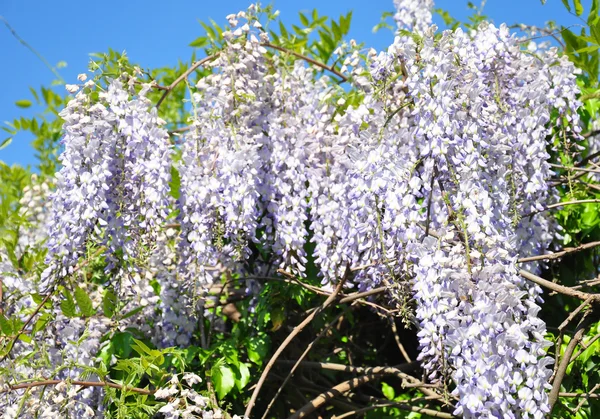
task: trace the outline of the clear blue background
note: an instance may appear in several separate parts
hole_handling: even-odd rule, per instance
[[[85,1],[63,0],[0,0],[0,15],[4,16],[21,37],[33,47],[53,65],[65,60],[69,66],[58,70],[67,83],[77,83],[76,75],[86,71],[90,52],[106,52],[109,47],[119,51],[126,51],[132,62],[140,64],[144,68],[175,65],[178,60],[189,61],[192,50],[187,44],[204,33],[197,21],[212,18],[220,24],[225,23],[225,15],[247,9],[250,1],[234,0],[209,1],[201,0],[173,0],[169,1],[111,0]],[[47,86],[56,78],[34,54],[18,42],[0,21],[0,123],[22,116],[29,116],[41,110],[36,108],[22,109],[15,106],[15,100],[32,99],[28,87]],[[281,11],[280,17],[285,24],[298,23],[298,11],[309,11],[317,7],[319,14],[337,18],[342,13],[354,10],[350,37],[378,49],[385,49],[393,39],[391,32],[384,29],[373,35],[372,29],[380,20],[382,11],[393,10],[393,0],[347,0],[343,1],[319,0],[275,0],[275,7]],[[548,0],[544,7],[539,0],[488,0],[483,11],[496,23],[523,23],[540,26],[549,20],[565,26],[582,24],[581,20],[567,12],[560,0]],[[0,151],[0,159],[9,164],[36,165],[30,144],[31,138],[20,132],[9,146]],[[465,0],[436,0],[436,6],[450,11],[452,15],[464,21],[471,13]],[[0,142],[9,135],[0,130]],[[589,0],[583,2],[587,13],[590,4]],[[442,26],[440,19],[435,22]]]

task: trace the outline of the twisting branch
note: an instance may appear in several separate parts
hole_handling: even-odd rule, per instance
[[[199,67],[206,63],[211,61],[216,58],[218,54],[213,54],[215,55],[208,56],[202,59],[195,62],[182,74],[168,86],[165,90],[163,94],[156,104],[156,108],[160,107],[161,103],[165,100],[169,93],[174,90],[177,85],[187,78],[194,71]]]
[[[571,171],[581,172],[590,173],[600,173],[600,170],[596,169],[590,169],[590,168],[574,166],[575,167],[569,167],[561,165],[554,164],[550,164],[550,166],[564,170]]]
[[[600,338],[600,334],[598,334],[595,336],[586,343],[582,343],[581,345],[581,349],[574,355],[572,357],[570,362],[572,362],[576,359],[586,350],[596,341]]]
[[[559,208],[564,206],[581,204],[592,203],[600,203],[600,199],[586,199],[584,200],[578,200],[562,202],[552,204],[541,210],[528,213],[523,215],[524,218],[532,216],[536,214],[556,208]]]
[[[41,380],[39,381],[34,381],[12,385],[7,388],[0,390],[0,394],[2,394],[21,389],[27,389],[35,387],[56,385],[64,383],[64,384],[88,387],[108,387],[118,389],[118,390],[129,391],[145,395],[151,395],[155,393],[155,391],[133,387],[129,387],[108,381],[90,381],[68,380]]]
[[[552,282],[542,278],[527,271],[523,270],[519,270],[519,275],[541,286],[549,289],[558,293],[562,294],[579,299],[585,301],[589,299],[590,303],[596,303],[600,302],[600,294],[596,294],[588,293],[577,290],[558,284]]]
[[[276,393],[272,399],[269,403],[264,413],[263,414],[262,419],[266,419],[269,412],[272,407],[285,386],[296,370],[301,362],[302,362],[312,348],[325,333],[343,316],[344,312],[342,312],[323,328],[320,332],[307,347],[292,367],[288,374],[283,381],[279,387]]]
[[[296,52],[283,47],[266,42],[261,44],[261,45],[265,47],[270,48],[292,55],[305,61],[318,67],[328,71],[334,74],[338,77],[344,82],[348,81],[347,77],[338,71],[332,66],[327,65],[302,54]]]
[[[568,254],[577,252],[600,246],[600,241],[593,242],[582,244],[576,247],[570,248],[565,248],[561,251],[556,252],[542,255],[531,256],[518,259],[517,263],[523,263],[541,260],[551,260],[558,259]]]
[[[338,364],[311,362],[304,362],[300,365],[325,369],[344,371],[351,371],[364,374],[363,376],[345,381],[320,394],[293,414],[287,419],[298,419],[303,418],[311,414],[317,409],[333,399],[371,381],[381,378],[386,375],[396,375],[404,379],[411,377],[403,372],[414,368],[418,363],[410,363],[404,364],[398,367],[386,367],[356,368]],[[450,414],[427,409],[427,413],[419,407],[415,407],[416,411],[428,414],[435,417],[450,418],[455,417]],[[421,391],[435,399],[441,398],[435,393],[422,387]],[[409,406],[404,402],[404,406],[410,410],[414,410]]]
[[[552,384],[552,388],[549,395],[549,402],[550,414],[559,396],[560,387],[566,373],[566,370],[571,361],[571,357],[576,347],[582,339],[587,328],[593,321],[593,317],[591,316],[592,310],[585,313],[578,325],[575,333],[564,352],[563,357],[557,370]],[[555,349],[559,351],[560,347]]]
[[[195,62],[182,74],[167,87],[155,86],[165,91],[156,104],[156,108],[159,108],[170,92],[172,91],[193,72],[199,67],[211,61],[217,57],[219,53],[216,53]],[[282,52],[290,54],[307,62],[330,72],[334,74],[344,82],[348,81],[348,78],[338,71],[332,66],[327,65],[302,54],[296,52],[270,43],[260,43],[264,47],[271,48]]]
[[[319,314],[323,311],[335,301],[350,273],[350,269],[347,267],[344,276],[340,281],[333,292],[318,309],[309,314],[299,325],[295,327],[278,348],[273,355],[265,367],[258,381],[249,401],[244,415],[249,417],[255,404],[261,388],[264,383],[269,372],[272,368],[276,361],[283,351],[296,336]]]
[[[441,395],[429,389],[427,384],[426,384],[405,372],[415,369],[419,366],[418,362],[405,363],[398,366],[392,367],[376,366],[378,367],[360,367],[334,363],[326,362],[304,361],[300,363],[301,367],[327,370],[332,371],[345,372],[357,374],[377,374],[394,375],[406,382],[402,386],[419,388],[422,393],[434,399],[442,399]],[[288,364],[292,364],[296,361],[282,360],[277,363]]]
[[[291,415],[288,419],[299,419],[307,416],[332,399],[348,392],[351,390],[356,388],[369,382],[383,377],[386,374],[368,374],[360,377],[354,378],[343,382],[322,393]]]

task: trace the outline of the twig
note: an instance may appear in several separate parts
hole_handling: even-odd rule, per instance
[[[544,279],[529,272],[524,270],[519,270],[519,274],[525,278],[541,286],[549,289],[556,292],[585,301],[589,298],[591,303],[595,303],[600,302],[600,294],[593,294],[580,291],[558,284],[552,282]]]
[[[12,34],[19,42],[33,53],[39,60],[43,62],[46,67],[62,82],[64,83],[64,79],[62,77],[50,63],[36,50],[23,39],[20,37],[16,31],[3,16],[0,16],[0,20],[2,21]]]
[[[517,263],[523,263],[541,260],[552,260],[560,258],[568,254],[577,252],[600,246],[600,241],[593,242],[582,244],[576,247],[570,248],[566,248],[561,251],[556,252],[543,255],[531,256],[518,259]]]
[[[411,359],[400,340],[395,320],[393,317],[388,317],[388,318],[390,322],[396,343],[404,359],[409,363],[413,361]]]
[[[584,344],[584,343],[581,344],[581,348],[576,354],[572,356],[570,362],[572,362],[576,359],[586,350],[596,341],[600,338],[600,334],[594,336],[590,341]]]
[[[582,339],[587,327],[592,321],[592,316],[590,316],[591,311],[587,311],[582,318],[578,325],[575,333],[564,352],[563,357],[555,375],[548,401],[550,410],[549,415],[558,399],[561,385],[566,373],[566,370],[571,361],[571,357],[576,347]],[[560,348],[556,349],[560,351]]]
[[[586,199],[584,200],[578,200],[562,202],[552,204],[538,211],[531,212],[523,215],[523,217],[529,217],[536,214],[556,208],[558,208],[564,206],[581,204],[594,203],[600,203],[600,199]]]
[[[261,45],[265,47],[270,48],[286,53],[290,54],[307,62],[330,72],[334,74],[338,77],[344,82],[348,81],[347,77],[338,71],[332,66],[329,66],[323,63],[304,55],[280,46],[269,43],[262,43]]]
[[[573,166],[575,167],[569,167],[561,165],[554,164],[550,164],[550,166],[564,170],[591,173],[600,173],[600,170],[596,169],[591,169],[584,167],[579,167]]]
[[[560,324],[558,328],[561,333],[562,333],[564,328],[592,301],[592,296],[590,296],[574,310],[570,313],[568,317]]]
[[[113,382],[101,381],[90,381],[68,380],[42,380],[38,381],[35,381],[13,385],[6,389],[0,390],[0,394],[21,389],[27,389],[35,387],[44,386],[57,385],[62,383],[86,387],[108,387],[126,391],[130,391],[146,395],[151,395],[155,393],[155,391],[133,387],[124,386]]]
[[[193,63],[189,68],[167,87],[163,94],[156,104],[157,109],[166,98],[169,93],[180,83],[184,80],[194,71],[199,67],[210,61],[211,61],[217,57],[217,54],[213,54],[215,55],[208,56],[204,58]]]
[[[579,397],[586,398],[600,398],[600,394],[596,393],[575,393],[563,392],[559,392],[558,396],[560,397],[571,398],[581,398]]]
[[[337,296],[340,292],[349,275],[349,268],[346,268],[345,274],[338,284],[335,290],[318,309],[309,314],[299,325],[295,327],[278,348],[273,355],[265,367],[258,381],[249,401],[244,415],[249,417],[255,404],[261,388],[264,383],[269,372],[272,368],[276,361],[283,351],[296,336],[313,320],[315,316],[323,311],[336,300]]]

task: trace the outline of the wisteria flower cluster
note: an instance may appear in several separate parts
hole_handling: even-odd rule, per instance
[[[110,260],[109,271],[120,262],[126,262],[145,257],[142,248],[152,245],[153,238],[167,217],[171,146],[167,134],[145,94],[151,87],[146,85],[132,101],[130,87],[115,79],[100,96],[100,101],[93,103],[89,94],[94,83],[90,80],[60,115],[64,120],[64,151],[61,158],[63,167],[57,174],[57,189],[52,198],[53,205],[48,244],[48,267],[41,279],[47,288],[54,281],[71,273],[79,258],[84,255],[90,242],[95,240],[106,246],[106,256]]]
[[[396,0],[399,35],[386,51],[369,50],[364,57],[351,45],[342,63],[352,88],[362,93],[360,103],[346,106],[344,89],[299,60],[293,62],[268,50],[270,38],[253,13],[255,8],[227,17],[231,27],[223,33],[223,48],[204,64],[208,73],[190,88],[190,128],[174,143],[148,96],[153,86],[128,75],[109,80],[105,88],[81,76],[82,85],[67,86],[75,96],[61,113],[64,123],[62,168],[56,175],[56,188],[49,199],[50,211],[30,202],[32,225],[48,224],[47,235],[34,228],[31,240],[38,244],[47,238],[47,267],[38,282],[14,273],[2,285],[16,295],[43,293],[64,285],[92,249],[99,249],[105,260],[105,284],[88,292],[99,307],[109,289],[132,314],[116,322],[104,309],[104,316],[68,317],[58,310],[34,351],[24,342],[17,342],[12,353],[35,360],[10,372],[15,378],[47,377],[67,383],[98,363],[100,352],[107,349],[104,334],[134,326],[159,348],[192,346],[206,314],[201,296],[221,277],[247,279],[247,295],[260,287],[250,278],[271,275],[275,269],[303,278],[313,261],[324,286],[344,283],[361,291],[385,286],[391,299],[402,305],[409,297],[414,303],[414,323],[418,325],[419,359],[430,383],[439,384],[456,402],[455,414],[465,417],[542,418],[549,412],[547,391],[553,360],[547,356],[546,326],[539,316],[542,289],[518,275],[517,260],[521,254],[544,254],[555,235],[553,221],[541,211],[556,198],[547,183],[551,175],[548,147],[558,137],[579,138],[576,70],[552,48],[523,48],[522,41],[505,27],[485,23],[468,33],[460,29],[437,34],[431,23],[433,1]],[[102,386],[72,392],[66,383],[44,399],[24,396],[38,393],[0,390],[0,406],[9,418],[25,412],[44,417],[66,414],[87,418],[102,414]],[[156,411],[166,418],[222,418],[222,411],[193,387],[202,381],[196,374],[173,374],[165,387],[155,389],[152,397],[165,403]],[[24,297],[12,309],[24,318],[34,305]],[[550,126],[552,113],[567,122],[558,128]],[[33,186],[33,191],[48,193],[47,184]],[[172,169],[178,173],[179,183],[171,182]]]

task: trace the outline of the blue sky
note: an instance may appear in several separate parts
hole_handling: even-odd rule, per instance
[[[250,2],[239,0],[205,1],[180,0],[164,1],[147,0],[57,1],[35,0],[0,0],[0,13],[21,36],[53,65],[64,60],[68,65],[58,71],[67,82],[75,83],[77,74],[86,71],[90,52],[105,52],[109,47],[119,51],[126,51],[131,60],[146,68],[174,65],[179,60],[188,61],[193,49],[187,45],[204,32],[198,21],[212,18],[219,23],[224,23],[227,14],[246,9]],[[33,54],[16,40],[7,28],[0,21],[0,48],[2,52],[0,108],[0,123],[22,116],[29,116],[41,110],[36,108],[22,109],[13,104],[19,99],[31,99],[29,87],[48,86],[55,78],[48,68]],[[378,49],[385,49],[394,37],[387,29],[373,35],[372,29],[380,20],[381,12],[394,9],[392,0],[302,0],[274,0],[274,6],[281,11],[280,18],[287,24],[298,22],[298,11],[319,10],[319,15],[337,16],[353,9],[350,37]],[[541,26],[549,19],[566,26],[581,23],[577,18],[567,13],[560,0],[548,0],[543,7],[540,0],[488,0],[483,11],[496,23],[524,23]],[[0,150],[0,160],[9,164],[36,165],[30,143],[31,138],[20,133],[7,148]],[[466,0],[436,0],[436,6],[450,11],[453,16],[463,19],[470,14]],[[588,11],[591,0],[582,1]],[[0,130],[0,142],[8,135]]]

